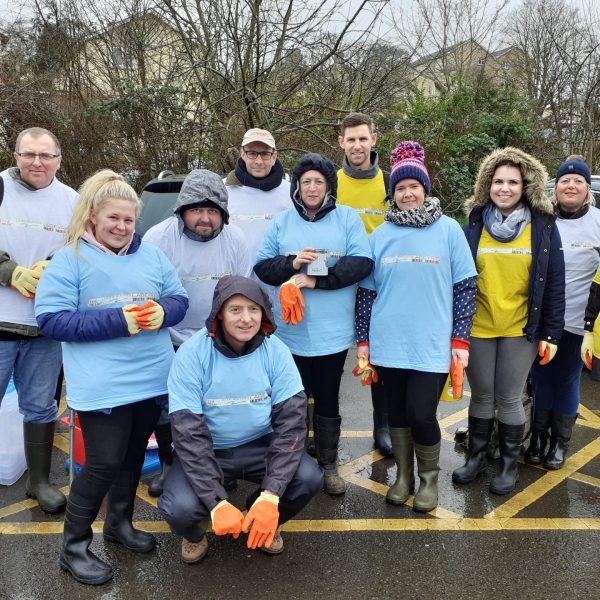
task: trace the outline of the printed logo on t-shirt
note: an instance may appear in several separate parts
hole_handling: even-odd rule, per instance
[[[66,232],[66,227],[60,226],[53,224],[44,223],[28,221],[18,219],[14,219],[0,218],[0,225],[7,225],[13,227],[30,228],[41,229],[45,231],[53,232],[63,234]]]
[[[568,241],[563,241],[563,249],[583,249],[590,250],[588,249],[596,250],[600,249],[600,247],[596,246],[592,242],[577,240],[572,240]]]
[[[274,216],[273,214],[238,214],[234,215],[230,215],[230,221],[246,221],[267,220],[272,220]]]
[[[491,254],[497,254],[520,255],[531,255],[532,253],[530,248],[479,248],[477,253],[478,255]]]
[[[312,251],[318,254],[326,255],[327,258],[331,257],[338,259],[345,255],[341,252],[320,248],[314,248]],[[293,250],[284,253],[285,256],[298,255],[304,250]]]
[[[382,258],[380,265],[384,266],[397,263],[414,263],[437,264],[441,263],[439,257],[433,256],[411,255],[400,255],[396,256],[390,256]]]
[[[131,293],[127,294],[120,294],[96,298],[92,298],[87,301],[87,305],[91,307],[103,306],[116,303],[129,303],[139,301],[144,302],[147,300],[155,300],[158,296],[153,293]]]
[[[181,278],[182,283],[205,281],[217,281],[226,276],[232,275],[232,272],[221,272],[223,273],[209,274],[193,276],[186,276]]]
[[[363,208],[355,208],[356,212],[361,214],[378,215],[382,216],[385,215],[385,210],[381,209]]]
[[[204,404],[208,407],[220,407],[236,405],[253,404],[261,403],[270,397],[266,391],[262,393],[242,397],[220,398],[204,398]]]

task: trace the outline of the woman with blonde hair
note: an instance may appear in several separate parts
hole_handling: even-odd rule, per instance
[[[91,526],[107,493],[108,499],[103,533],[105,541],[118,543],[135,552],[149,552],[156,546],[153,535],[132,528],[132,520],[135,497],[148,439],[159,417],[160,407],[167,399],[167,377],[174,353],[167,328],[179,322],[187,311],[187,295],[174,269],[164,254],[154,246],[142,243],[134,228],[140,204],[137,195],[121,176],[109,170],[102,170],[84,182],[67,234],[67,246],[56,254],[40,282],[36,299],[36,318],[43,335],[61,341],[69,407],[77,411],[83,434],[87,462],[72,483],[67,506],[60,566],[83,584],[101,584],[113,577],[112,568],[89,550],[93,535]]]

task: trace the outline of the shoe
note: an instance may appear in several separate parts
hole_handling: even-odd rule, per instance
[[[373,408],[373,430],[374,446],[383,456],[388,457],[393,456],[392,442],[388,422],[387,400],[384,389],[383,384],[379,382],[371,384],[371,393]]]
[[[490,492],[499,495],[505,495],[511,493],[515,489],[518,476],[517,460],[520,454],[525,425],[509,425],[498,421],[498,427],[500,458],[500,470],[490,482]]]
[[[99,558],[88,549],[93,539],[93,534],[91,526],[97,515],[99,507],[94,506],[88,507],[79,506],[70,498],[67,506],[63,534],[63,542],[59,560],[59,564],[62,569],[72,575],[78,582],[90,585],[98,585],[108,582],[113,576],[113,570],[111,566]]]
[[[259,546],[259,550],[266,554],[271,555],[277,555],[281,554],[284,550],[284,542],[279,529],[278,527],[271,544],[268,548],[264,546]]]
[[[477,417],[469,416],[468,423],[468,456],[465,464],[461,467],[453,471],[452,476],[453,482],[459,484],[466,484],[475,480],[479,474],[485,471],[487,464],[487,458],[486,453],[489,441],[492,433],[494,421],[493,419],[482,419]]]
[[[163,462],[161,459],[161,465],[160,472],[153,478],[148,487],[148,492],[150,496],[158,498],[162,495],[164,487],[164,483],[167,475],[172,465],[172,461],[171,463]]]
[[[341,417],[331,418],[325,417],[315,414],[314,424],[315,428],[315,442],[317,453],[317,459],[319,466],[323,469],[324,477],[324,488],[325,492],[331,495],[340,495],[345,493],[346,489],[346,483],[339,475],[337,471],[337,451],[339,439],[341,431]]]
[[[323,469],[324,479],[323,488],[328,495],[341,495],[345,493],[347,489],[346,482],[338,475],[337,467],[334,466],[329,468]]]
[[[524,455],[524,461],[529,464],[538,465],[544,462],[547,453],[546,450],[548,442],[551,413],[547,411],[535,409],[534,413],[531,436],[528,448]]]
[[[55,422],[47,423],[39,423],[23,422],[24,446],[28,472],[26,487],[26,495],[30,498],[37,499],[41,509],[48,514],[55,514],[63,512],[66,508],[67,500],[63,494],[49,483],[55,427]]]
[[[155,537],[151,534],[134,528],[132,522],[136,492],[139,478],[130,472],[120,472],[110,488],[108,496],[107,511],[103,532],[105,541],[120,544],[129,550],[140,553],[146,553],[152,551],[156,545]]]
[[[577,419],[578,415],[565,415],[556,413],[552,413],[551,418],[551,435],[550,448],[544,462],[544,468],[551,470],[557,470],[563,467],[565,462],[573,427]]]
[[[205,536],[198,542],[191,542],[182,537],[181,557],[183,562],[187,564],[194,564],[199,562],[204,559],[208,551],[209,546],[207,537]]]
[[[414,493],[415,480],[414,475],[414,450],[411,432],[410,428],[392,428],[389,429],[391,438],[393,453],[397,468],[396,481],[389,489],[386,495],[386,500],[389,504],[396,505],[401,505],[405,503],[411,493]]]
[[[438,492],[439,460],[441,443],[439,441],[436,445],[430,446],[424,446],[414,443],[414,447],[417,465],[417,470],[420,480],[419,488],[416,493],[413,500],[413,510],[417,512],[429,512],[435,509],[438,504]]]

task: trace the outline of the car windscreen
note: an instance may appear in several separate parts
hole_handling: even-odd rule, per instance
[[[141,195],[143,206],[141,214],[136,225],[136,232],[143,236],[148,229],[160,222],[173,215],[173,211],[178,197],[178,192],[159,193],[143,191]]]

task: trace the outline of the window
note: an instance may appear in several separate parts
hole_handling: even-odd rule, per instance
[[[481,57],[479,58],[478,59],[478,65],[480,66],[484,66],[485,64],[485,58]]]
[[[112,52],[112,59],[114,66],[121,69],[130,68],[134,68],[137,66],[137,62],[130,52],[126,48],[122,47],[113,47]]]

